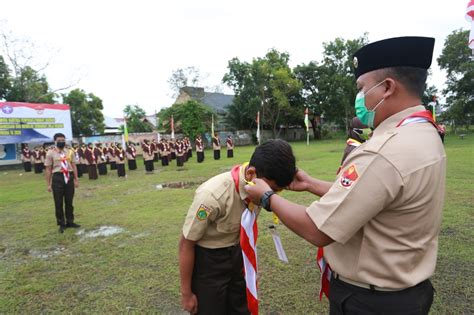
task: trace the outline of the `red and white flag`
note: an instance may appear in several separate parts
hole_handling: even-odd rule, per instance
[[[474,0],[470,0],[467,7],[466,14],[466,18],[471,24],[471,26],[469,38],[468,45],[471,49],[474,56]]]
[[[256,137],[257,139],[259,145],[260,143],[260,113],[258,110],[256,119],[257,127]]]

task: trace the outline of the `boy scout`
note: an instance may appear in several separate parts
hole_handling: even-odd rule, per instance
[[[248,166],[235,166],[231,171],[216,176],[201,185],[196,191],[193,202],[188,211],[183,228],[179,248],[182,305],[185,310],[192,313],[207,314],[249,314],[246,298],[246,288],[243,273],[243,260],[239,241],[241,216],[246,207],[247,195],[243,189],[246,182],[258,177],[277,191],[288,185],[293,179],[296,172],[295,159],[290,145],[282,140],[270,140],[255,149]]]
[[[212,143],[214,154],[214,160],[219,160],[220,158],[220,151],[221,149],[220,144],[220,140],[218,134],[216,133],[212,138]]]
[[[351,152],[343,164],[342,169],[334,184],[315,179],[300,171],[289,188],[298,191],[308,191],[323,197],[306,208],[287,201],[279,196],[270,196],[270,207],[290,229],[316,246],[324,246],[324,256],[333,269],[329,295],[331,314],[428,314],[433,298],[433,288],[429,280],[435,269],[444,195],[446,163],[446,155],[431,114],[421,104],[428,69],[431,64],[434,42],[434,38],[414,37],[391,38],[370,44],[355,52],[354,63],[356,81],[359,92],[355,102],[356,113],[362,123],[374,129],[370,139]],[[271,189],[266,183],[257,179],[254,186],[245,186],[247,192],[256,203],[264,193]]]
[[[57,146],[53,149],[48,151],[45,162],[47,187],[49,192],[53,192],[57,225],[59,225],[59,232],[63,233],[65,228],[70,227],[77,228],[81,226],[75,223],[74,224],[73,202],[74,192],[78,185],[76,162],[75,155],[72,150],[65,148],[65,136],[60,133],[54,134],[54,140]],[[65,214],[63,208],[63,201],[65,204]]]

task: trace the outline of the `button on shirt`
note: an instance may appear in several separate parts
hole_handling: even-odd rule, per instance
[[[53,173],[60,172],[61,170],[61,154],[59,150],[55,148],[48,150],[44,164],[46,166],[52,166],[52,171]],[[66,157],[68,164],[68,171],[73,172],[72,164],[70,163],[76,163],[76,159],[73,150],[68,149],[64,147],[63,151]]]
[[[248,196],[244,189],[245,181],[243,172],[239,172],[239,194],[236,189],[234,181],[230,172],[226,172],[210,179],[204,183],[196,190],[193,202],[188,211],[182,231],[184,236],[187,240],[196,241],[199,246],[212,249],[217,248],[223,248],[239,244],[240,224],[242,214],[246,207],[245,200]]]
[[[307,208],[307,212],[318,228],[336,241],[325,248],[325,256],[334,271],[347,278],[352,280],[385,288],[401,289],[413,286],[429,278],[435,270],[438,242],[445,188],[446,154],[436,129],[428,122],[412,123],[396,128],[398,123],[411,114],[424,110],[424,106],[416,106],[395,114],[384,121],[375,129],[372,138],[353,151],[344,163],[336,181],[325,195]]]

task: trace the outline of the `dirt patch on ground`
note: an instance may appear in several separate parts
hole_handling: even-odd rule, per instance
[[[159,184],[156,185],[156,189],[160,190],[163,189],[180,189],[191,188],[199,185],[203,183],[204,182],[199,181],[193,182],[195,181],[181,181],[179,182],[171,182]]]

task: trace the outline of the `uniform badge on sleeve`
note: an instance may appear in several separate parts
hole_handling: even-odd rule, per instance
[[[204,205],[202,204],[201,204],[196,214],[196,216],[200,221],[206,220],[210,213],[210,209]]]
[[[357,180],[359,176],[356,169],[355,165],[351,165],[350,167],[345,170],[342,174],[340,178],[339,184],[343,187],[347,189],[350,188],[353,183]]]

